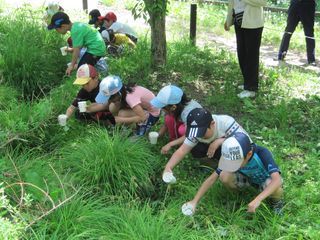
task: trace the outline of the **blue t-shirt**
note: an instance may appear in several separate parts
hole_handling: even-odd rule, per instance
[[[266,179],[270,178],[272,173],[277,172],[281,173],[280,172],[280,170],[276,164],[273,157],[271,153],[267,148],[255,145],[254,153],[252,157],[245,166],[239,169],[238,172],[248,177],[250,183],[261,185],[266,181]],[[218,169],[216,171],[219,175],[222,169]]]

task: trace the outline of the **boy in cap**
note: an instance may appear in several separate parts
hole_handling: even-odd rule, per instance
[[[183,91],[182,89],[174,85],[167,85],[160,90],[155,98],[150,102],[152,106],[156,108],[161,109],[165,112],[165,118],[163,126],[159,129],[159,137],[163,136],[168,131],[170,141],[162,147],[161,152],[163,154],[168,154],[171,148],[182,144],[185,139],[185,127],[187,116],[193,108],[201,108],[201,106],[198,102],[194,100],[190,100]]]
[[[94,9],[89,12],[89,20],[88,24],[93,25],[94,25],[95,28],[99,28],[99,30],[97,30],[101,33],[104,30],[106,30],[106,28],[103,23],[103,20],[100,20],[99,17],[101,17],[101,14],[99,10],[98,9]]]
[[[54,14],[48,27],[49,30],[54,29],[61,34],[65,34],[70,31],[73,44],[72,60],[66,71],[67,76],[68,74],[69,76],[77,63],[80,53],[80,49],[83,47],[87,48],[86,52],[81,58],[78,64],[78,68],[83,64],[87,63],[94,66],[100,58],[106,55],[106,49],[104,41],[102,37],[98,31],[94,29],[89,25],[84,23],[76,22],[72,23],[69,18],[67,14],[63,12],[59,12]]]
[[[214,115],[204,108],[195,108],[188,114],[187,119],[185,139],[182,145],[175,151],[166,165],[163,175],[163,180],[168,183],[175,182],[175,178],[172,171],[175,166],[191,151],[193,158],[203,158],[208,157],[210,161],[219,161],[221,154],[221,146],[227,137],[231,136],[237,132],[242,132],[247,134],[245,130],[231,117],[227,115]]]
[[[247,211],[253,214],[260,205],[262,201],[269,197],[271,198],[273,204],[272,205],[275,213],[280,214],[283,206],[283,202],[282,198],[283,194],[282,184],[282,180],[279,169],[274,160],[272,155],[268,149],[251,143],[249,137],[243,133],[238,132],[228,138],[223,142],[221,151],[222,153],[217,170],[215,171],[207,178],[198,191],[192,201],[184,204],[182,210],[185,215],[193,215],[197,205],[201,198],[216,181],[219,178],[222,183],[227,187],[233,189],[238,189],[247,186],[253,186],[261,190],[261,191],[248,205]]]
[[[80,120],[85,120],[89,121],[92,120],[96,122],[100,122],[100,121],[113,124],[115,123],[114,118],[110,112],[106,110],[106,106],[96,103],[95,99],[99,92],[100,81],[99,80],[99,76],[95,68],[91,65],[87,64],[83,64],[77,71],[77,77],[73,84],[78,85],[82,87],[79,91],[76,97],[66,111],[65,115],[66,115],[68,120],[75,111],[76,118]],[[80,113],[78,110],[78,103],[81,101],[89,101],[92,103],[86,108],[86,112]]]
[[[98,17],[99,20],[103,21],[103,24],[106,28],[107,29],[113,30],[114,33],[119,33],[127,35],[134,43],[137,43],[137,36],[134,30],[129,26],[127,24],[121,23],[117,21],[117,17],[114,12],[109,12],[104,16]]]

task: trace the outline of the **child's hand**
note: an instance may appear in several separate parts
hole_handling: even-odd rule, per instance
[[[261,202],[261,201],[254,199],[256,200],[251,201],[248,205],[248,207],[247,211],[251,213],[255,213],[256,209],[260,206]]]
[[[230,29],[227,25],[227,21],[226,23],[225,21],[224,26],[225,31],[229,31]]]
[[[66,75],[69,76],[70,76],[72,71],[73,71],[74,67],[74,66],[71,65],[67,67],[69,68],[66,69]]]
[[[166,145],[162,147],[161,152],[161,154],[168,154],[169,150],[170,152],[171,146],[168,144],[166,144]]]
[[[212,142],[209,146],[207,153],[207,156],[210,158],[212,158],[214,155],[217,148],[218,148],[217,145],[216,141]]]

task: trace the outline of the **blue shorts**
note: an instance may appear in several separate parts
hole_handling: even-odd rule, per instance
[[[137,126],[136,135],[141,136],[142,136],[150,130],[153,125],[155,125],[155,123],[159,120],[159,116],[156,117],[150,114],[149,115],[149,116],[145,123],[141,124],[138,124]]]

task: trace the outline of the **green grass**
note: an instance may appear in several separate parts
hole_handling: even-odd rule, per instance
[[[142,187],[150,184],[149,176],[152,174],[154,158],[150,150],[144,142],[128,138],[128,134],[118,129],[108,132],[104,129],[93,129],[91,132],[88,128],[87,136],[79,139],[68,146],[65,153],[63,153],[65,165],[73,169],[72,171],[79,183],[98,187],[103,191],[110,194],[115,194],[127,193],[131,194],[138,193]]]
[[[1,21],[0,28],[0,66],[4,82],[18,89],[22,96],[30,99],[36,96],[42,95],[50,90],[52,86],[56,85],[61,82],[67,60],[62,58],[59,48],[65,44],[61,36],[59,36],[53,31],[48,31],[45,27],[41,25],[41,15],[40,11],[35,11],[31,9],[18,9],[9,15],[2,16],[3,21]],[[19,26],[18,29],[11,26]]]
[[[156,146],[150,146],[144,138],[133,142],[122,129],[110,130],[94,124],[88,125],[79,122],[73,118],[68,121],[68,131],[57,125],[57,116],[65,111],[72,101],[78,89],[72,83],[74,77],[57,79],[57,86],[52,86],[50,91],[32,101],[19,99],[20,90],[8,85],[0,85],[0,169],[1,173],[0,182],[7,184],[18,182],[19,178],[13,165],[13,160],[23,181],[31,183],[48,192],[57,204],[78,191],[77,195],[27,229],[24,239],[262,239],[318,239],[320,231],[319,210],[319,193],[320,175],[318,170],[320,153],[319,138],[320,105],[319,76],[314,72],[303,71],[299,68],[268,68],[261,66],[260,88],[258,96],[251,100],[240,100],[235,96],[238,92],[237,86],[243,81],[235,55],[213,45],[201,49],[190,45],[183,37],[176,41],[168,43],[168,66],[157,72],[151,74],[149,60],[149,42],[142,37],[135,52],[118,59],[109,59],[110,73],[119,75],[127,82],[136,82],[157,92],[163,84],[174,83],[182,87],[189,97],[197,99],[214,113],[231,115],[237,119],[257,143],[270,149],[281,169],[284,182],[286,204],[283,217],[274,216],[267,203],[263,204],[254,215],[246,213],[247,204],[258,194],[254,189],[240,193],[229,192],[218,182],[203,198],[194,217],[184,217],[180,210],[183,203],[191,199],[203,181],[209,175],[198,170],[199,163],[190,156],[186,157],[175,170],[178,183],[169,187],[160,180],[163,168],[170,156],[160,155],[161,146],[166,142],[162,138]],[[26,220],[31,221],[50,209],[49,203],[37,189],[26,187],[27,192],[31,194],[33,201],[30,206],[19,208]],[[205,6],[199,11],[209,11],[198,16],[209,25],[211,15],[214,21],[215,15]],[[178,3],[174,2],[170,6],[182,20],[187,8],[180,9]],[[10,201],[15,204],[19,201],[19,195],[7,190]],[[170,32],[178,28],[176,23],[169,26]],[[223,16],[225,10],[220,9],[216,16]],[[24,140],[9,140],[17,136]],[[181,31],[181,25],[174,35]],[[16,193],[20,191],[17,184]]]

